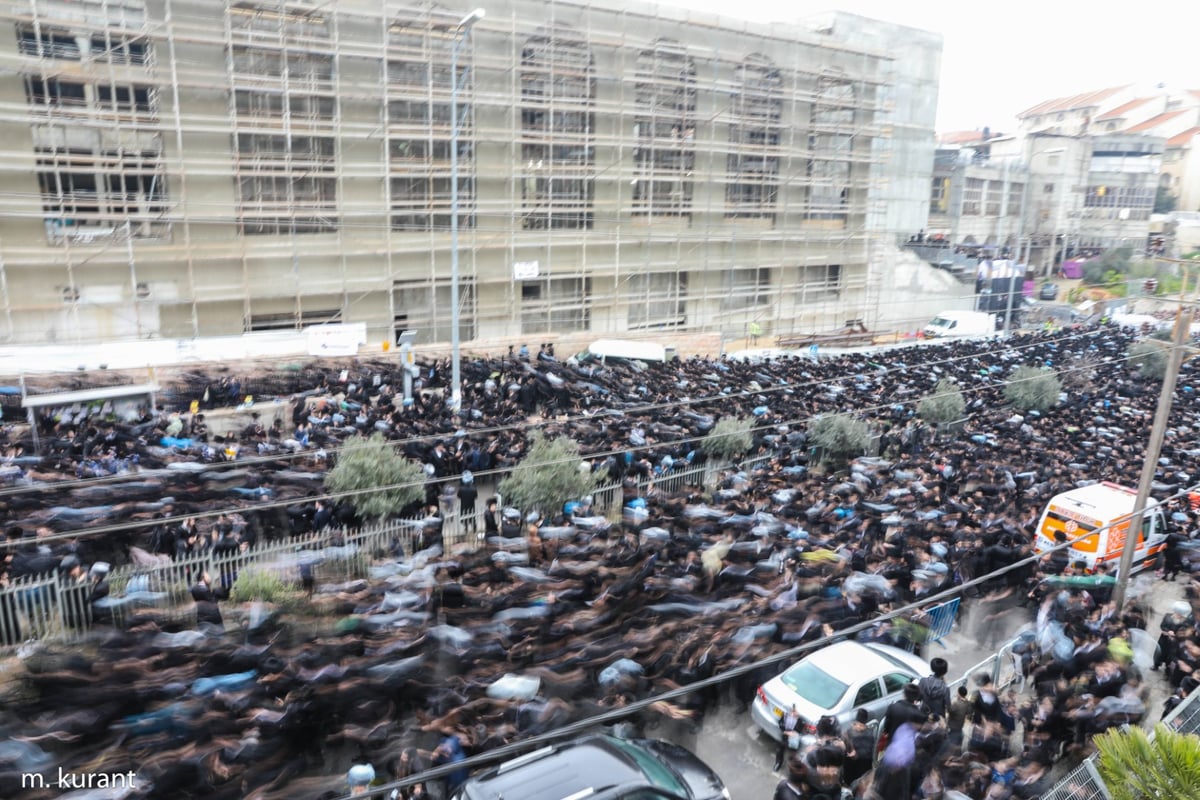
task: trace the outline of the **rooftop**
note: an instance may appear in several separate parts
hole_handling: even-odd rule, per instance
[[[1091,108],[1097,106],[1100,102],[1129,87],[1127,85],[1123,85],[1045,101],[1026,110],[1017,115],[1019,119],[1050,113],[1072,110]]]
[[[1184,110],[1176,110],[1162,113],[1150,119],[1126,129],[1125,133],[1144,133],[1152,131],[1159,126],[1183,114]]]
[[[972,131],[954,131],[941,134],[938,135],[938,144],[943,145],[962,145],[982,143],[988,140],[991,136],[990,132],[979,130]]]
[[[1128,112],[1149,102],[1156,98],[1150,97],[1142,97],[1127,102],[1095,118],[1097,122],[1102,121],[1122,119]]]
[[[1166,147],[1181,147],[1187,145],[1191,139],[1200,133],[1200,126],[1193,127],[1167,139]]]

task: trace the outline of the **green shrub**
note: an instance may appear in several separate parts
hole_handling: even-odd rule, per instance
[[[704,452],[712,459],[731,461],[743,455],[751,448],[753,440],[752,435],[753,419],[734,417],[726,417],[718,420],[703,441]]]
[[[230,591],[230,600],[236,603],[241,603],[258,601],[283,605],[295,603],[301,597],[298,588],[285,581],[275,573],[256,569],[248,569],[240,572]]]
[[[350,493],[347,498],[359,516],[367,520],[381,520],[423,497],[423,487],[426,477],[420,465],[404,457],[380,434],[376,433],[368,439],[357,438],[347,441],[340,452],[336,466],[325,476],[324,486],[331,494]]]
[[[1031,366],[1021,366],[1014,371],[1004,391],[1005,397],[1016,409],[1023,411],[1035,410],[1043,413],[1056,405],[1062,390],[1060,381],[1054,371]]]
[[[540,432],[533,432],[528,454],[499,485],[498,489],[507,504],[525,510],[536,510],[549,516],[566,502],[590,494],[595,488],[596,482],[593,472],[584,472],[580,467],[583,461],[577,442],[565,437],[548,439]]]
[[[1131,345],[1128,352],[1129,360],[1131,364],[1136,366],[1143,377],[1155,380],[1160,380],[1164,377],[1167,367],[1167,355],[1163,347],[1149,341],[1140,341]]]
[[[965,412],[966,405],[964,397],[956,382],[948,378],[943,378],[938,383],[933,393],[923,398],[918,405],[918,415],[926,422],[932,424],[946,423],[961,419]]]
[[[816,417],[810,425],[808,433],[809,443],[815,447],[822,462],[832,464],[836,464],[864,454],[870,439],[869,429],[863,421],[847,414],[830,414]]]

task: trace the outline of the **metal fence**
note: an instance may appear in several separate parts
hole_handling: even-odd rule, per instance
[[[1111,794],[1099,773],[1097,765],[1098,755],[1092,755],[1058,782],[1048,791],[1042,795],[1042,800],[1111,800]],[[1167,727],[1180,734],[1200,734],[1200,688],[1192,692],[1184,701],[1162,720]],[[1149,735],[1152,740],[1155,732],[1151,731]]]
[[[1200,687],[1191,693],[1184,701],[1162,720],[1167,727],[1180,734],[1200,734]]]
[[[1013,642],[1009,642],[1000,648],[998,652],[965,671],[960,677],[947,684],[952,696],[956,693],[959,686],[966,686],[973,678],[986,674],[991,678],[993,686],[998,690],[1004,689],[1012,684],[1021,682],[1024,676],[1020,665],[1019,658],[1013,651]]]
[[[343,582],[366,575],[368,567],[380,559],[408,557],[427,544],[438,520],[424,518],[399,520],[355,530],[331,530],[261,544],[229,553],[208,551],[180,559],[118,566],[108,574],[109,597],[98,603],[91,602],[92,584],[54,574],[21,577],[0,588],[0,647],[14,646],[30,640],[73,640],[83,637],[95,624],[127,625],[136,615],[152,613],[159,621],[186,625],[196,612],[188,590],[206,573],[216,588],[231,589],[239,574],[251,570],[276,574],[286,582],[299,583],[302,565],[309,565],[317,583]],[[652,486],[663,492],[674,492],[689,486],[713,488],[730,464],[708,463],[637,480],[637,496],[645,496]],[[463,525],[457,500],[440,510],[441,541],[446,549],[475,546],[475,532],[484,530],[478,507],[472,524]],[[621,519],[623,491],[620,482],[599,487],[592,495],[595,511],[614,521]],[[765,454],[739,463],[743,470],[752,470],[770,457]]]
[[[1110,795],[1105,784],[1098,773],[1093,759],[1088,759],[1069,773],[1049,790],[1041,795],[1041,800],[1110,800]]]
[[[302,565],[310,565],[314,579],[320,582],[342,582],[366,575],[368,566],[379,558],[410,556],[427,542],[436,522],[426,519],[409,519],[356,530],[333,530],[261,544],[255,547],[227,553],[208,551],[177,560],[163,558],[155,564],[138,563],[119,566],[108,574],[109,596],[92,603],[92,583],[54,574],[19,577],[0,590],[0,646],[13,646],[29,640],[72,640],[80,638],[98,622],[123,627],[136,615],[151,612],[161,621],[185,624],[195,613],[188,589],[208,573],[215,588],[231,589],[239,574],[250,570],[274,573],[286,582],[300,583]],[[464,541],[457,508],[441,517],[442,539],[445,548],[455,547]]]
[[[926,639],[927,643],[942,643],[952,630],[957,617],[961,600],[957,596],[926,611],[929,622],[929,631]]]

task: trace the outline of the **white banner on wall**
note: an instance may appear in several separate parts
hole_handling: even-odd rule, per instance
[[[538,261],[524,261],[522,262],[514,262],[513,267],[514,280],[518,281],[525,280],[536,279],[540,274]]]
[[[366,343],[366,323],[354,323],[343,325],[324,325],[305,329],[308,353],[314,356],[342,356],[357,355],[359,346]]]

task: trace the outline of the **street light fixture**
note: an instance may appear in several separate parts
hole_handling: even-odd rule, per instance
[[[467,40],[474,24],[485,17],[484,8],[476,8],[458,23],[451,52],[451,273],[452,359],[451,392],[451,407],[456,413],[461,407],[461,362],[460,339],[459,284],[459,247],[458,238],[459,216],[458,177],[458,143],[460,124],[458,113],[458,95],[460,88],[460,80],[458,74],[458,58],[460,49]]]

